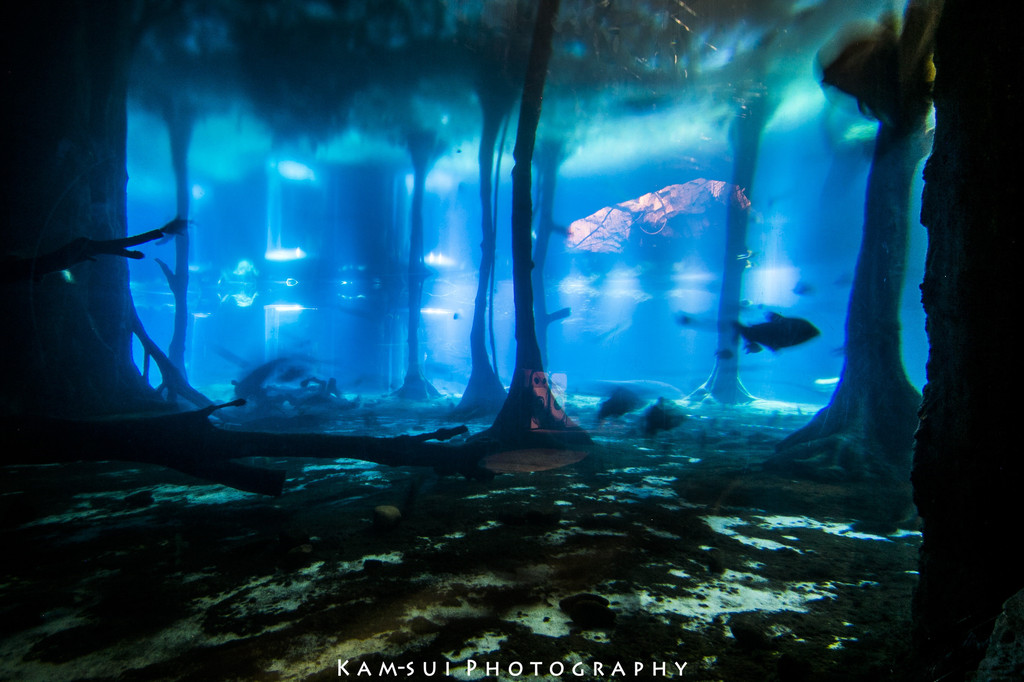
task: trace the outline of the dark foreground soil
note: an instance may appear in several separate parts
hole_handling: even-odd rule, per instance
[[[553,679],[830,680],[897,679],[908,636],[919,538],[908,515],[909,488],[882,489],[867,483],[825,483],[781,477],[760,470],[774,443],[810,417],[775,404],[733,410],[691,406],[685,424],[650,438],[640,435],[638,414],[598,423],[594,400],[569,406],[599,444],[594,453],[573,468],[499,476],[489,482],[436,477],[431,471],[297,458],[264,463],[290,471],[285,494],[277,500],[238,492],[154,467],[112,463],[19,467],[3,469],[0,490],[0,680],[104,680]],[[428,431],[449,424],[438,407],[361,407],[360,425],[384,433]],[[373,509],[394,504],[404,515],[395,529],[374,529]],[[589,608],[560,608],[563,598],[590,593]]]

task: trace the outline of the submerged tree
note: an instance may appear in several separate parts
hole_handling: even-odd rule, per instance
[[[483,52],[486,57],[476,57],[479,70],[473,86],[481,109],[481,137],[478,158],[479,167],[482,238],[477,290],[474,301],[474,313],[470,335],[471,373],[465,390],[456,411],[460,414],[497,413],[506,398],[506,392],[495,369],[488,360],[486,341],[488,291],[494,275],[496,248],[496,226],[493,197],[495,193],[494,174],[496,147],[502,123],[507,120],[514,104],[517,91],[512,80],[520,75],[523,48],[514,40],[519,32],[509,27],[513,34],[502,41],[488,31],[483,33],[484,39],[478,40],[476,49]]]
[[[590,443],[589,435],[571,422],[555,399],[545,372],[537,339],[533,303],[533,292],[530,274],[533,264],[531,259],[532,229],[531,169],[537,128],[540,119],[542,95],[551,53],[555,18],[558,11],[559,0],[542,0],[538,7],[525,79],[514,153],[512,224],[513,278],[515,313],[516,362],[508,396],[493,424],[482,436],[513,446],[524,445],[532,447],[584,447]]]
[[[161,116],[167,129],[175,184],[175,219],[188,223],[191,194],[188,170],[188,155],[196,121],[223,97],[233,79],[228,65],[230,45],[226,42],[224,17],[210,15],[206,7],[201,17],[193,3],[183,3],[167,9],[143,36],[134,58],[130,94],[144,106]],[[189,249],[190,241],[188,229],[174,236],[175,260],[173,268],[157,259],[174,298],[174,323],[166,356],[186,383],[185,355],[188,326]],[[168,401],[174,401],[177,390],[174,381],[164,380]]]
[[[832,399],[807,425],[780,442],[768,466],[796,470],[813,475],[837,478],[870,476],[889,481],[906,482],[921,396],[906,377],[901,354],[899,305],[905,277],[910,225],[910,190],[915,170],[927,148],[926,121],[930,109],[931,45],[941,5],[933,0],[913,0],[908,4],[901,33],[891,20],[869,39],[854,41],[824,70],[824,81],[858,98],[860,105],[880,120],[868,181],[862,240],[847,312],[844,368]]]
[[[126,236],[126,89],[130,56],[146,16],[143,3],[109,1],[76,8],[73,20],[52,21],[69,13],[64,2],[41,2],[22,8],[17,21],[4,22],[11,58],[5,70],[8,85],[4,103],[9,127],[7,165],[18,170],[8,178],[9,212],[3,250],[24,257],[33,257],[83,237],[101,242]],[[93,262],[80,264],[63,272],[3,285],[1,312],[16,327],[0,341],[0,370],[4,377],[0,401],[4,411],[58,414],[100,413],[137,406],[157,398],[134,367],[131,351],[132,309],[128,287],[128,269],[122,257],[100,256]]]
[[[542,137],[538,145],[536,163],[538,177],[537,186],[538,204],[536,227],[536,238],[534,246],[534,267],[532,273],[532,286],[536,294],[534,304],[535,317],[537,324],[536,330],[542,361],[547,363],[547,348],[548,328],[555,322],[569,316],[571,312],[569,308],[562,308],[549,313],[547,308],[546,291],[544,272],[550,241],[557,228],[554,218],[554,202],[558,169],[566,158],[564,140],[547,137]]]
[[[694,392],[694,396],[703,398],[710,397],[723,404],[743,403],[753,399],[739,380],[739,336],[736,330],[741,306],[743,277],[748,263],[739,256],[747,251],[747,236],[750,205],[737,200],[735,193],[726,208],[726,234],[722,278],[717,319],[718,342],[714,368],[708,380]],[[732,180],[735,191],[749,195],[757,166],[761,135],[772,108],[762,85],[753,85],[741,100],[729,132],[735,159]]]
[[[408,347],[407,372],[403,384],[394,394],[398,397],[417,400],[422,400],[440,396],[439,392],[424,378],[420,364],[419,333],[424,282],[429,274],[424,264],[424,238],[423,205],[426,177],[430,168],[440,155],[443,148],[435,132],[425,129],[416,129],[408,134],[407,143],[414,170],[413,193],[410,211],[410,240],[407,277],[408,299],[408,318],[407,341]]]
[[[733,100],[731,107],[733,115],[729,128],[729,141],[733,156],[732,183],[752,201],[756,195],[754,183],[760,159],[760,146],[765,127],[782,100],[782,93],[792,77],[793,64],[809,56],[809,46],[820,44],[821,36],[834,29],[835,23],[858,13],[860,4],[841,0],[827,0],[792,16],[787,2],[745,3],[743,17],[761,29],[754,48],[736,56],[730,64],[716,70],[701,71],[701,60],[695,56],[693,62],[700,87],[729,93]],[[754,399],[740,381],[739,343],[740,337],[736,330],[741,307],[743,280],[748,264],[741,254],[747,253],[747,237],[750,218],[749,206],[732,200],[727,207],[725,250],[717,319],[718,340],[715,365],[708,380],[693,393],[693,397],[710,398],[725,404],[744,403]],[[735,24],[735,16],[716,14],[729,9],[711,10],[711,18],[731,27]]]
[[[1020,287],[1019,238],[1020,199],[1016,192],[1024,143],[1019,124],[1024,74],[1006,66],[1024,64],[1024,43],[1020,41],[1019,22],[1008,18],[1005,6],[946,0],[936,38],[935,136],[933,152],[925,165],[921,223],[928,229],[928,247],[922,293],[930,349],[913,465],[914,498],[923,522],[918,585],[914,597],[914,642],[917,655],[913,668],[922,680],[963,679],[1020,679],[1020,617],[1012,615],[1009,599],[1024,589],[1019,559],[1020,488],[1024,475],[1024,459],[1020,457],[1018,339],[1011,331],[1016,311],[1007,306],[1008,296]],[[1006,637],[991,636],[998,618],[1010,624]],[[989,654],[979,667],[987,640]]]

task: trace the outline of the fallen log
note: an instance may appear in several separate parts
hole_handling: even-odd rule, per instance
[[[271,433],[232,430],[216,426],[207,419],[216,409],[244,404],[244,399],[193,411],[153,416],[149,414],[90,420],[59,419],[36,416],[6,417],[0,420],[0,429],[12,436],[13,447],[7,448],[0,457],[1,464],[41,464],[82,461],[127,461],[160,465],[244,491],[275,496],[282,495],[286,473],[282,470],[254,466],[235,461],[244,458],[288,458],[355,459],[390,466],[428,466],[443,474],[460,474],[473,478],[489,478],[493,472],[477,464],[483,457],[495,451],[496,445],[486,440],[452,446],[430,441],[448,440],[469,430],[464,426],[440,429],[431,433],[384,438],[313,433]]]

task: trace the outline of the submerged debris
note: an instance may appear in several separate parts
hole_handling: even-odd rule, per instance
[[[648,436],[652,436],[660,431],[669,430],[683,423],[687,415],[674,403],[659,397],[655,404],[651,405],[644,414],[644,433]]]

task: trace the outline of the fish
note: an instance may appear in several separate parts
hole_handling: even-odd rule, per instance
[[[172,220],[167,223],[158,230],[163,236],[155,243],[159,245],[165,244],[176,236],[185,235],[188,227],[191,221],[180,217]]]
[[[614,388],[610,395],[600,406],[598,414],[598,420],[602,421],[607,418],[612,417],[618,417],[633,411],[640,407],[645,403],[637,392],[623,386],[619,386]]]
[[[768,322],[747,326],[735,321],[736,332],[745,340],[745,349],[747,353],[761,352],[762,347],[767,347],[774,352],[782,348],[795,346],[806,342],[818,336],[821,332],[812,323],[803,318],[785,317],[778,313],[772,312],[767,315]]]
[[[799,280],[792,290],[793,293],[799,296],[813,294],[815,290],[814,286],[802,280]]]
[[[240,380],[232,380],[235,396],[242,398],[256,398],[264,394],[265,384],[272,379],[279,382],[286,383],[298,380],[301,377],[308,374],[308,363],[299,358],[283,356],[271,360],[257,367]]]
[[[660,431],[672,429],[686,421],[687,415],[673,402],[661,397],[644,412],[643,428],[645,435],[652,436]]]

